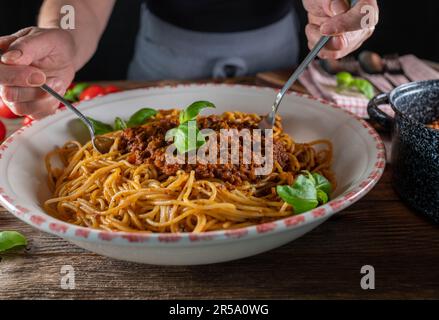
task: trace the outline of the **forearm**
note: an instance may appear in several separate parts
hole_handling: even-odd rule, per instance
[[[95,0],[91,1],[85,0],[45,0],[41,8],[38,21],[38,26],[44,28],[60,28],[60,23],[63,16],[60,9],[65,5],[71,5],[75,10],[75,30],[67,29],[71,34],[74,40],[75,46],[75,59],[74,63],[77,71],[88,62],[95,52],[100,39],[105,29],[115,2],[115,0]]]

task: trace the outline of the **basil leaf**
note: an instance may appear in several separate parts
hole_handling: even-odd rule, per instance
[[[320,204],[325,204],[329,201],[329,197],[327,193],[322,190],[318,189],[317,192],[317,199]]]
[[[174,144],[177,149],[178,153],[183,154],[187,152],[188,151],[187,136],[183,128],[178,128],[174,137]]]
[[[166,138],[174,137],[174,144],[180,154],[183,154],[190,151],[195,150],[200,147],[206,143],[205,138],[198,129],[196,125],[196,121],[190,121],[183,124],[176,128],[169,130],[166,135]],[[193,136],[196,139],[192,139]]]
[[[356,78],[353,81],[351,86],[355,87],[356,89],[365,95],[368,99],[372,99],[375,95],[375,91],[373,85],[368,81],[364,79]]]
[[[360,92],[369,99],[372,99],[375,95],[375,91],[373,86],[367,79],[357,78],[353,77],[350,73],[346,72],[341,72],[336,75],[338,89],[355,89]]]
[[[140,126],[144,124],[147,120],[157,114],[157,111],[153,109],[149,108],[143,108],[132,115],[128,121],[127,126],[130,127]]]
[[[313,182],[308,178],[303,175],[299,175],[293,185],[294,186],[277,186],[276,190],[278,194],[282,199],[293,207],[295,213],[297,214],[305,212],[315,208],[318,206],[317,191]]]
[[[354,78],[350,73],[346,72],[341,72],[336,75],[337,83],[338,86],[344,88],[350,87],[350,86],[354,80]]]
[[[167,141],[171,139],[172,138],[174,138],[177,133],[178,128],[175,128],[168,130],[165,136],[165,141]]]
[[[183,124],[187,122],[196,118],[202,109],[209,108],[216,108],[214,104],[210,102],[206,101],[198,101],[193,103],[185,109],[184,110],[180,112],[180,124]]]
[[[188,122],[183,125],[184,127],[188,126],[187,145],[187,151],[190,151],[195,150],[202,146],[206,143],[205,137],[204,136],[197,127],[197,124],[195,120],[193,120]],[[195,140],[194,140],[190,138],[195,137]]]
[[[205,136],[201,134],[201,133],[197,127],[197,124],[195,119],[202,109],[207,108],[215,108],[215,105],[210,102],[206,101],[198,101],[193,103],[184,110],[180,112],[180,125],[176,128],[169,130],[166,134],[165,139],[168,140],[174,137],[174,144],[180,154],[183,154],[190,151],[195,150],[200,147],[204,145],[206,142]],[[194,137],[196,139],[191,139]]]
[[[17,246],[23,246],[27,245],[27,241],[25,237],[21,234],[15,231],[2,231],[4,232],[0,232],[0,252],[3,252]]]
[[[188,152],[194,150],[196,150],[200,145],[199,137],[200,133],[197,127],[196,121],[189,121],[180,126],[179,125],[179,130],[184,133],[185,137],[185,142],[184,146],[185,146],[184,152]],[[195,140],[193,139],[195,136]]]
[[[316,179],[315,181],[313,174],[310,174],[312,173],[306,170],[305,170],[303,171],[302,171],[305,176],[312,182],[315,187],[316,183]]]
[[[372,99],[375,95],[375,91],[373,86],[368,80],[360,78],[354,78],[350,73],[346,72],[341,72],[336,75],[338,89],[354,89],[360,92],[369,99]]]
[[[71,89],[71,93],[73,94],[76,99],[77,100],[83,91],[91,85],[87,83],[78,83]]]
[[[127,129],[127,125],[125,121],[119,117],[117,117],[116,116],[115,121],[114,127],[115,131],[118,131]]]
[[[98,135],[102,135],[108,133],[113,132],[114,130],[111,125],[107,124],[91,118],[89,117],[87,117],[92,123],[96,134]]]
[[[324,192],[329,195],[332,191],[332,186],[330,182],[323,176],[317,173],[313,173],[312,175],[315,181],[315,185],[318,190],[322,190]]]

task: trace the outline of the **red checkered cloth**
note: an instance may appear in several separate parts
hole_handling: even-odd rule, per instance
[[[330,75],[321,68],[318,62],[313,62],[303,74],[299,80],[302,84],[313,96],[327,100],[334,103],[342,108],[347,110],[362,118],[368,118],[367,109],[368,99],[364,97],[361,93],[351,92],[341,93],[337,88],[337,82],[335,76]],[[391,111],[390,106],[386,106],[382,109],[387,112]]]
[[[302,84],[313,96],[327,100],[353,113],[362,118],[368,118],[367,107],[369,100],[360,93],[352,92],[339,92],[335,76],[329,74],[320,67],[319,63],[315,61],[309,67],[302,75],[299,80]],[[412,55],[407,55],[399,58],[404,74],[396,74],[372,75],[362,72],[360,76],[370,81],[376,87],[376,93],[383,92],[389,92],[395,87],[413,81],[439,79],[439,73],[421,60]],[[387,113],[392,115],[393,111],[389,105],[384,105],[380,108]]]

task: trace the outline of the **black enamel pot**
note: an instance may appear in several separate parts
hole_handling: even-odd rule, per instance
[[[413,208],[439,223],[439,131],[428,127],[427,124],[439,119],[439,80],[432,80],[403,85],[386,94],[380,94],[369,102],[368,111],[371,121],[386,130],[392,131],[392,153],[391,160],[393,171],[393,185],[399,196]],[[396,115],[391,117],[378,108],[384,104],[390,104]]]

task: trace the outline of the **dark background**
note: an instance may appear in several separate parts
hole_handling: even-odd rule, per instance
[[[412,53],[422,58],[439,62],[439,1],[435,0],[402,1],[380,0],[381,19],[374,35],[365,44],[361,49],[369,49],[383,54],[400,53],[398,54]],[[127,67],[133,54],[134,43],[139,23],[140,4],[142,0],[124,0],[117,3],[108,27],[99,46],[99,50],[91,61],[78,73],[77,80],[117,80],[125,78]],[[10,34],[26,26],[35,25],[37,15],[41,0],[1,0],[0,5],[0,35]],[[293,1],[301,17],[303,27],[306,21],[306,16],[300,0]],[[306,53],[306,41],[302,33],[302,55]]]

